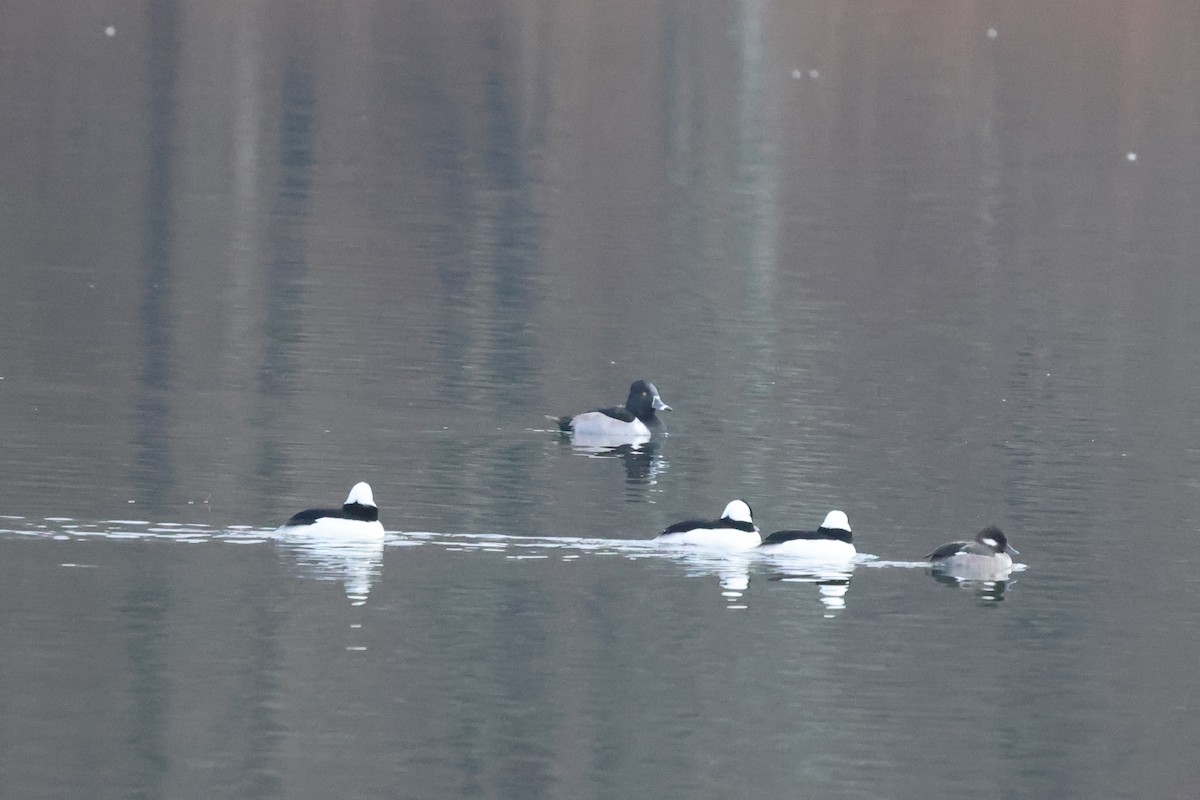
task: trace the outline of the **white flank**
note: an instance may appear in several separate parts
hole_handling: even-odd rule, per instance
[[[753,549],[761,543],[761,535],[755,531],[748,532],[732,528],[698,528],[688,531],[661,535],[654,541],[669,545],[684,545],[726,551],[741,551]]]
[[[573,430],[577,435],[600,436],[651,436],[651,430],[643,423],[635,418],[632,422],[623,422],[600,412],[593,411],[577,415],[573,419]]]
[[[934,569],[940,572],[963,580],[992,581],[1007,580],[1013,568],[1012,559],[1006,554],[997,554],[993,556],[984,556],[969,554],[958,554],[946,559],[934,562]]]
[[[363,540],[367,541],[385,538],[382,524],[377,520],[371,522],[332,517],[323,517],[310,524],[300,525],[283,525],[278,530],[287,538],[297,537],[303,539],[335,540],[348,541]]]
[[[851,543],[828,539],[795,539],[780,543],[764,544],[759,550],[765,554],[793,557],[820,563],[836,563],[851,560],[856,556],[856,550]]]

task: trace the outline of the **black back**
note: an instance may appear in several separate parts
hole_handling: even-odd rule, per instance
[[[627,423],[631,423],[638,417],[625,406],[617,406],[600,409],[598,409],[599,412],[611,418]]]
[[[777,544],[789,541],[798,540],[834,540],[852,543],[852,532],[839,529],[827,528],[822,527],[815,531],[785,530],[775,532],[764,538],[762,545]]]
[[[925,557],[928,560],[939,560],[949,558],[961,552],[971,544],[964,541],[958,541],[945,544],[939,547]]]
[[[718,526],[714,521],[696,520],[689,520],[672,524],[662,531],[661,535],[684,532],[702,528],[707,528],[711,529]]]
[[[660,535],[684,532],[699,529],[714,529],[729,528],[749,532],[755,532],[755,527],[753,523],[733,520],[728,518],[723,518],[718,520],[692,520],[675,523],[666,528]]]
[[[318,519],[325,518],[345,519],[372,522],[378,520],[378,510],[377,506],[371,506],[355,503],[346,503],[339,509],[310,509],[299,512],[291,517],[286,524],[291,526],[308,525],[314,524]]]

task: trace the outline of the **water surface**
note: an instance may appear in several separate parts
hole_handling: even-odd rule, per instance
[[[108,11],[71,3],[13,11],[0,40],[0,441],[0,794],[23,797],[888,797],[1192,797],[1196,783],[1200,585],[1191,559],[1200,493],[1200,232],[1200,12],[1191,4],[819,3],[597,5],[153,3]],[[646,541],[675,520],[712,516],[741,496],[765,530],[815,526],[832,507],[848,512],[862,557],[847,570],[809,570],[764,559],[661,552]],[[617,450],[571,446],[543,418],[619,403],[636,377],[654,381],[668,404],[668,436]],[[925,552],[993,523],[1005,529],[1023,565],[1004,586],[946,585],[915,564]],[[357,480],[370,481],[388,534],[383,544],[280,537],[274,528],[299,508],[338,503]]]

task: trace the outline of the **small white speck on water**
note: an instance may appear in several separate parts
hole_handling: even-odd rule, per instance
[[[115,36],[116,32],[115,26],[110,25],[105,28],[104,32],[106,36],[110,38]]]
[[[819,71],[815,69],[811,69],[808,74],[809,78],[814,80],[819,79],[820,75]]]
[[[791,74],[794,79],[800,79],[804,74],[798,69],[794,69]]]
[[[994,39],[998,37],[998,33],[997,28],[991,27],[987,30],[986,34],[989,39]]]
[[[1137,161],[1138,157],[1136,152],[1131,151],[1126,154],[1126,160],[1132,163]]]

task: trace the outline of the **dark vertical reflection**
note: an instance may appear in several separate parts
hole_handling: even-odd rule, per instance
[[[489,210],[494,239],[488,243],[489,253],[484,265],[491,274],[491,309],[476,309],[476,313],[495,315],[487,345],[488,372],[495,396],[491,402],[497,410],[521,407],[537,377],[535,328],[537,296],[533,288],[537,265],[538,233],[530,196],[532,183],[525,167],[527,151],[521,129],[514,73],[515,54],[504,44],[501,32],[505,25],[499,23],[492,28],[486,42],[492,68],[484,78],[486,126],[483,157],[484,185],[495,198]],[[506,502],[502,512],[519,520],[528,513],[528,505],[521,493],[537,463],[536,451],[518,444],[507,449],[490,481]]]
[[[530,148],[523,135],[513,62],[517,59],[505,40],[505,19],[490,28],[485,41],[486,73],[480,78],[483,90],[484,140],[472,150],[468,121],[458,113],[452,93],[436,87],[424,91],[435,121],[425,167],[435,173],[444,187],[443,200],[446,247],[455,254],[437,260],[445,307],[436,338],[445,361],[456,366],[443,374],[443,387],[447,396],[461,396],[464,390],[462,364],[472,361],[473,351],[482,354],[490,381],[488,389],[500,394],[488,402],[505,407],[524,402],[537,370],[532,358],[536,343],[534,322],[538,296],[534,288],[539,251],[538,226],[531,195],[535,181],[526,168]],[[432,53],[428,57],[436,62],[440,54]],[[477,169],[463,168],[473,163]]]
[[[147,7],[148,26],[147,87],[146,178],[143,203],[144,223],[142,248],[143,286],[140,314],[144,357],[141,380],[141,395],[137,403],[135,483],[139,500],[153,508],[160,508],[173,481],[169,444],[170,409],[168,399],[171,377],[171,316],[169,307],[172,231],[171,173],[175,116],[178,46],[178,11],[174,2],[152,0]]]
[[[471,216],[468,179],[461,165],[464,147],[460,133],[461,121],[455,116],[449,99],[439,91],[429,90],[424,99],[431,135],[425,150],[426,168],[441,176],[443,215],[438,224],[440,231],[436,260],[438,281],[439,320],[435,340],[441,363],[460,365],[466,363],[471,345],[469,326],[462,324],[462,315],[465,299],[469,294],[471,275],[467,245],[469,230],[466,222]],[[467,375],[460,369],[442,370],[440,377],[441,390],[447,397],[462,397]]]
[[[661,44],[664,91],[662,95],[663,143],[668,177],[675,192],[669,212],[671,254],[675,267],[699,262],[703,239],[697,232],[697,224],[702,212],[697,199],[706,196],[702,160],[696,157],[696,150],[703,144],[695,140],[696,119],[701,114],[706,98],[706,86],[697,79],[698,69],[694,40],[701,37],[695,29],[697,23],[686,3],[670,0],[661,4],[663,34]]]
[[[532,289],[538,250],[537,228],[530,197],[531,182],[525,168],[527,151],[521,135],[519,114],[514,98],[516,87],[510,85],[509,73],[514,56],[502,47],[499,26],[494,27],[487,43],[494,66],[485,79],[485,111],[487,120],[484,162],[485,175],[498,196],[494,212],[495,240],[493,244],[490,267],[495,276],[494,303],[499,316],[499,329],[489,351],[493,357],[493,371],[505,396],[501,401],[505,407],[522,404],[535,374],[535,368],[531,361],[535,343],[531,323],[535,318],[536,296]]]
[[[439,354],[439,395],[501,419],[510,419],[509,409],[525,406],[539,377],[538,349],[540,229],[532,195],[538,180],[531,167],[531,139],[524,128],[519,63],[512,20],[499,12],[481,33],[480,45],[456,61],[425,41],[413,42],[413,63],[420,64],[423,81],[420,87],[397,85],[389,99],[399,104],[420,101],[425,130],[420,137],[421,169],[433,177],[438,189],[436,322],[430,339]],[[495,514],[524,527],[531,507],[523,490],[540,461],[524,444],[499,445],[484,456],[476,446],[447,441],[437,461],[448,466],[448,479],[476,493],[481,486],[505,499]],[[463,71],[478,64],[479,73],[463,78]]]
[[[259,410],[254,426],[265,433],[257,457],[256,475],[266,495],[279,491],[286,461],[276,431],[277,423],[295,391],[294,382],[298,367],[295,351],[301,332],[302,277],[305,271],[305,228],[308,216],[312,178],[316,104],[313,78],[306,67],[291,62],[283,75],[278,187],[268,233],[271,258],[266,277],[267,312],[264,327],[264,359],[259,374]]]
[[[517,712],[502,715],[497,722],[499,738],[512,743],[496,761],[503,764],[495,778],[495,790],[499,797],[526,800],[553,796],[554,785],[549,767],[553,759],[554,745],[544,737],[543,732],[555,729],[554,714],[549,707],[550,671],[546,666],[550,661],[549,633],[544,626],[547,620],[540,598],[531,597],[524,587],[509,586],[506,599],[502,602],[500,618],[509,622],[509,632],[496,641],[496,646],[507,653],[504,667],[496,677],[497,691],[504,706]]]
[[[126,593],[121,609],[128,635],[128,655],[131,673],[131,693],[130,726],[126,741],[130,748],[133,786],[131,795],[134,799],[163,797],[164,781],[171,768],[171,760],[166,748],[166,731],[169,714],[166,641],[167,619],[170,598],[167,584],[159,574],[137,575],[135,586]]]
[[[237,773],[241,778],[246,798],[269,798],[281,796],[282,781],[276,764],[284,733],[277,714],[281,693],[282,654],[279,645],[281,618],[271,596],[263,597],[247,592],[243,600],[252,610],[252,639],[251,656],[242,677],[246,708],[233,710],[235,714],[245,713],[247,720],[247,745],[237,765]]]

